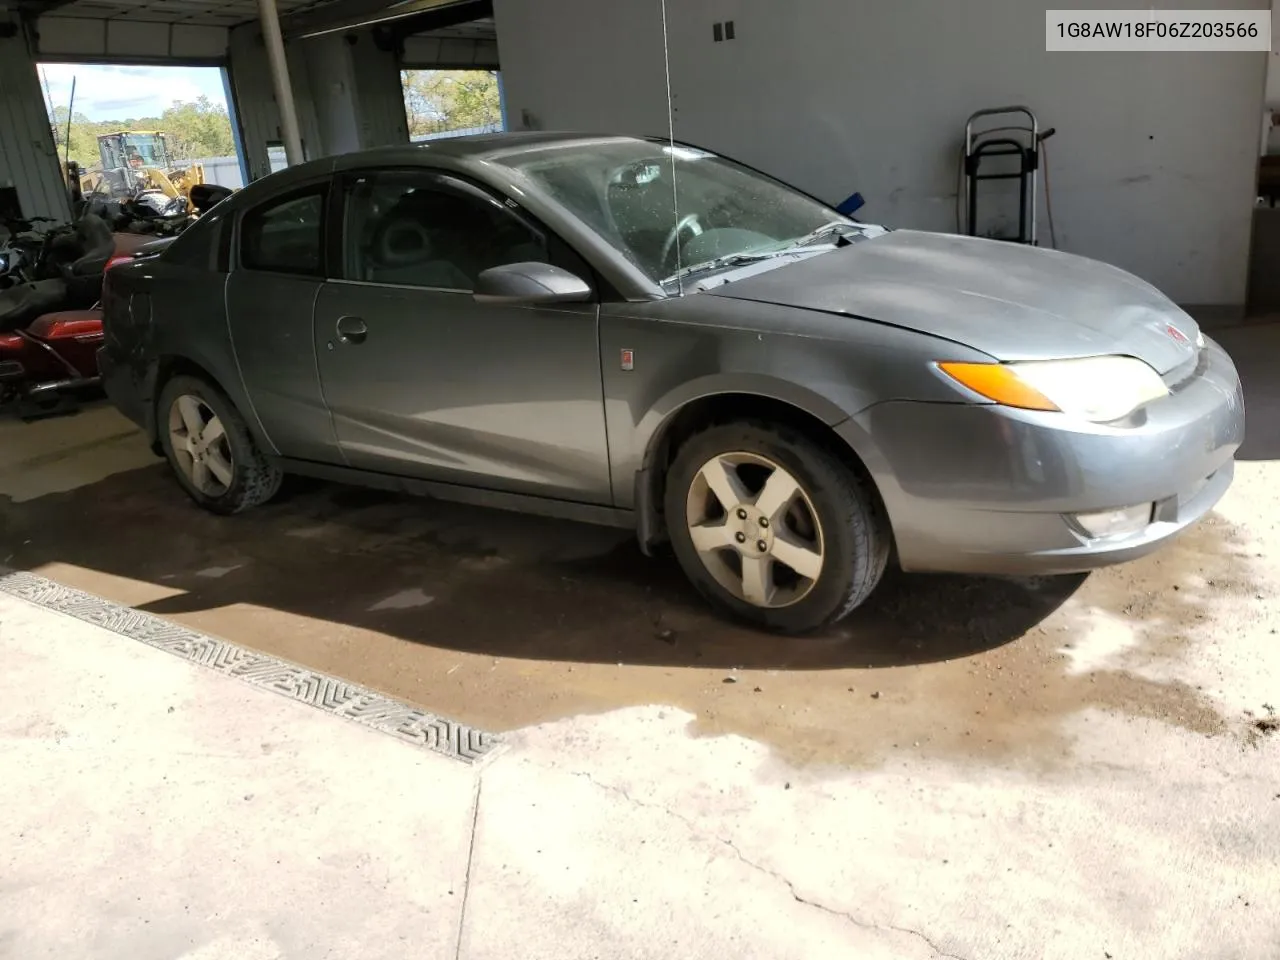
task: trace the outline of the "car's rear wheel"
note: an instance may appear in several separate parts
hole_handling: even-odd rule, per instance
[[[184,375],[169,380],[162,391],[158,406],[158,424],[162,448],[181,485],[197,504],[215,513],[232,514],[266,502],[279,490],[284,475],[260,450],[235,406],[218,389],[198,378]]]
[[[664,511],[673,547],[681,565],[698,589],[722,610],[753,624],[784,633],[808,633],[834,624],[864,601],[883,576],[891,541],[876,496],[865,479],[822,446],[796,432],[753,422],[715,426],[692,437],[681,447],[667,475]]]

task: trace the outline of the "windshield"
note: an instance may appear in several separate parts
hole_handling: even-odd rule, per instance
[[[167,166],[167,161],[163,139],[159,135],[149,134],[132,134],[125,137],[125,152],[129,159],[138,158],[143,166]]]
[[[518,152],[496,161],[522,174],[596,231],[656,283],[667,285],[681,276],[730,265],[748,258],[769,256],[826,235],[832,242],[843,229],[858,230],[860,226],[832,209],[768,177],[707,151],[640,140],[615,139],[590,143],[577,142]]]

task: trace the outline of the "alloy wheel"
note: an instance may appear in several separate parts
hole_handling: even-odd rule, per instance
[[[231,487],[234,477],[235,465],[229,441],[222,421],[203,399],[197,396],[185,394],[176,398],[169,410],[169,438],[176,466],[202,495],[215,498],[225,494]]]
[[[695,474],[686,498],[686,523],[693,546],[705,568],[720,585],[738,599],[760,608],[783,608],[804,599],[820,579],[824,565],[824,539],[821,523],[811,500],[798,480],[781,465],[762,455],[746,452],[723,453],[707,461]]]

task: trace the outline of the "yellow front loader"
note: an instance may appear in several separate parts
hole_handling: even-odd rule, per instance
[[[180,166],[171,162],[165,135],[154,131],[124,131],[98,136],[99,150],[102,167],[101,173],[91,172],[82,177],[81,184],[85,193],[106,194],[118,199],[137,198],[147,193],[158,193],[171,200],[180,197],[188,200],[191,187],[205,182],[203,165],[199,164]]]

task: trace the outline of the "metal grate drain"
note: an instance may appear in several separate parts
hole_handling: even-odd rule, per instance
[[[430,713],[362,687],[199,632],[30,573],[0,570],[0,592],[81,620],[343,718],[368,726],[407,742],[470,764],[490,754],[501,742],[497,736]]]

